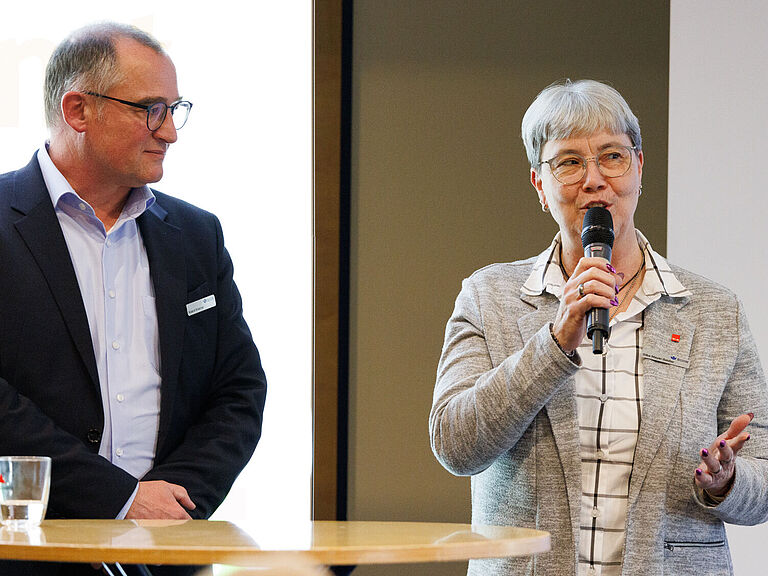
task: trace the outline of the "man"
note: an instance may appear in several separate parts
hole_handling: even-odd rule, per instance
[[[258,353],[242,315],[241,302],[218,220],[210,214],[146,186],[162,178],[164,157],[192,107],[179,96],[174,65],[157,41],[137,28],[104,22],[77,30],[57,47],[46,69],[45,97],[50,139],[23,169],[0,176],[0,454],[49,455],[53,458],[48,518],[207,518],[219,505],[254,450],[260,436],[266,384]]]

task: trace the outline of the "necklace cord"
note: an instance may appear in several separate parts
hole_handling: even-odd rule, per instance
[[[632,287],[639,276],[640,272],[645,268],[645,254],[643,251],[643,258],[640,266],[629,282],[624,284],[620,290],[620,292],[627,288],[626,292],[624,294],[623,298],[619,301],[617,306],[612,309],[609,314],[609,319],[611,319],[617,314],[619,309],[626,300],[630,293]]]
[[[642,261],[640,266],[632,277],[620,288],[620,292],[628,286],[630,286],[645,266],[645,253],[646,252],[642,251]],[[563,263],[562,250],[562,243],[560,243],[558,248],[559,250],[559,261],[558,263],[562,273],[566,281],[570,280],[570,276],[564,267]]]

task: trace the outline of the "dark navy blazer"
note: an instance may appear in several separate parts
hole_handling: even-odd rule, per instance
[[[114,518],[134,490],[138,480],[97,454],[104,423],[100,388],[87,317],[68,249],[35,156],[25,168],[0,176],[0,455],[49,455],[53,459],[48,518]],[[248,461],[260,437],[266,384],[258,353],[242,315],[241,297],[233,281],[233,265],[224,245],[220,224],[214,215],[154,190],[157,202],[138,219],[149,262],[156,299],[162,379],[159,429],[154,466],[141,480],[163,480],[184,486],[198,507],[189,513],[195,518],[207,518],[222,501],[238,473]],[[217,306],[188,317],[186,305],[214,293]]]

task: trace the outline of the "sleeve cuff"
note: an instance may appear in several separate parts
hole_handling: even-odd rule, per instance
[[[125,519],[125,517],[133,502],[136,496],[138,491],[139,483],[137,482],[136,486],[133,492],[123,507],[118,514],[115,519],[121,520]]]
[[[549,323],[549,329],[550,335],[552,339],[557,346],[560,351],[573,363],[578,366],[581,366],[582,362],[577,349],[574,350],[569,353],[564,350],[559,342],[556,337],[553,330],[553,323]]]
[[[724,502],[730,493],[734,483],[735,473],[725,494],[719,496],[713,495],[698,486],[694,483],[694,491],[698,500],[699,500],[701,504],[708,508],[715,508]]]

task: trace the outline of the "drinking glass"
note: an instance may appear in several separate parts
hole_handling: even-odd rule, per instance
[[[25,530],[38,526],[44,517],[48,501],[50,481],[51,458],[42,456],[6,456],[0,458],[0,521],[5,526],[13,530]]]

